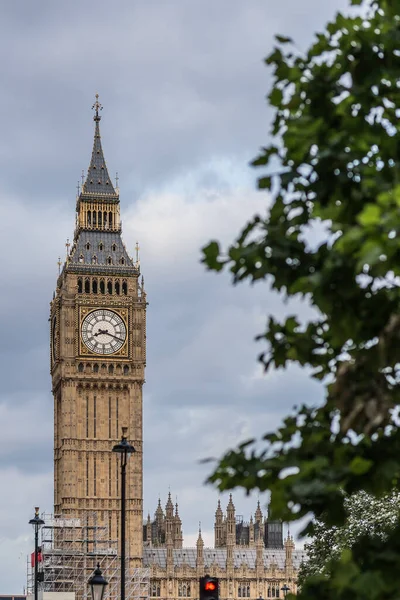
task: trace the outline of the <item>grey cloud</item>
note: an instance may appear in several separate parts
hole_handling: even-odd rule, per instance
[[[308,379],[308,374],[294,370],[259,378],[255,358],[261,348],[252,339],[263,327],[266,314],[297,311],[305,318],[310,308],[299,303],[286,307],[264,286],[231,288],[228,277],[207,274],[199,263],[199,249],[211,236],[231,240],[245,219],[268,203],[266,196],[253,197],[255,174],[246,165],[267,140],[269,113],[264,102],[271,76],[261,60],[271,50],[273,33],[282,32],[293,36],[304,49],[313,33],[345,0],[326,3],[315,0],[277,2],[228,0],[196,2],[182,0],[142,2],[120,1],[115,11],[106,0],[60,3],[51,0],[3,2],[0,26],[0,48],[3,58],[0,68],[0,199],[2,210],[0,229],[2,291],[0,295],[1,343],[0,347],[2,436],[0,446],[0,475],[2,483],[0,558],[3,593],[21,592],[24,574],[16,555],[30,551],[32,542],[27,524],[34,503],[52,510],[52,405],[48,359],[48,305],[57,279],[57,257],[65,254],[64,240],[73,233],[76,181],[89,162],[93,131],[90,108],[97,90],[104,105],[102,135],[110,173],[119,170],[124,237],[130,250],[138,237],[143,244],[143,266],[150,303],[148,314],[148,365],[144,400],[145,458],[145,507],[154,510],[159,491],[164,502],[169,484],[178,497],[186,536],[195,534],[199,518],[210,531],[216,503],[216,490],[202,485],[211,466],[199,465],[198,458],[219,453],[243,438],[276,426],[284,412],[301,398],[318,403],[322,389]],[[182,199],[164,218],[161,207],[153,203],[155,193],[169,205],[168,189]],[[239,514],[248,515],[256,503],[237,492],[234,497]],[[219,437],[206,430],[210,417],[224,425]],[[239,202],[231,192],[241,186]]]
[[[0,104],[3,120],[0,154],[4,166],[3,179],[5,185],[23,190],[27,199],[41,197],[50,202],[56,189],[71,195],[82,168],[86,169],[89,156],[86,152],[76,152],[76,147],[86,147],[91,137],[89,110],[94,91],[100,91],[106,108],[102,129],[111,171],[118,170],[134,196],[151,183],[162,182],[211,156],[238,156],[246,163],[266,139],[268,119],[264,98],[270,78],[261,61],[271,46],[273,34],[279,30],[294,35],[301,47],[314,29],[320,25],[334,8],[314,0],[300,4],[287,0],[286,4],[226,2],[185,3],[181,1],[142,3],[120,2],[117,11],[111,11],[107,1],[80,3],[74,0],[65,11],[62,5],[44,2],[37,13],[30,14],[30,2],[19,2],[8,8],[2,20],[0,49],[8,58],[1,70],[3,82]],[[26,9],[30,15],[30,27],[26,22]],[[24,177],[21,177],[21,161],[24,165]],[[337,6],[345,5],[344,0],[339,0]]]

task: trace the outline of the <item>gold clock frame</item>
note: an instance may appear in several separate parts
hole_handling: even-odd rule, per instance
[[[78,329],[78,338],[79,342],[78,352],[80,356],[95,358],[103,360],[119,358],[129,358],[129,312],[128,308],[120,307],[101,306],[97,305],[98,306],[81,306],[79,310]],[[82,339],[82,327],[83,321],[88,314],[96,310],[102,310],[102,309],[114,312],[120,316],[124,323],[126,330],[126,338],[122,347],[117,351],[113,353],[104,355],[91,351],[85,344]]]

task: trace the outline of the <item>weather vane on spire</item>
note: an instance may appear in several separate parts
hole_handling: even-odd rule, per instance
[[[101,117],[99,114],[99,110],[100,112],[103,108],[103,107],[99,101],[99,95],[97,92],[95,96],[96,98],[94,105],[93,103],[92,109],[95,110],[95,115],[93,118],[96,122],[100,121]]]

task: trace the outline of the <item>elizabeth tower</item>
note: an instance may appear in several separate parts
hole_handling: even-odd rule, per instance
[[[133,567],[141,567],[142,551],[142,393],[146,355],[146,297],[140,276],[138,256],[135,262],[128,255],[121,237],[119,192],[110,179],[102,149],[99,124],[101,107],[96,96],[94,121],[95,125],[93,149],[87,177],[78,193],[76,208],[76,226],[72,246],[67,245],[66,261],[58,278],[56,292],[51,305],[51,370],[54,401],[54,516],[79,519],[89,523],[95,511],[98,522],[108,527],[110,539],[118,539],[120,524],[120,463],[112,448],[120,439],[123,426],[127,428],[127,438],[136,451],[127,464],[127,554]]]

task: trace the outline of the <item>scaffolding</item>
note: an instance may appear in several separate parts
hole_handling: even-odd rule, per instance
[[[76,600],[90,600],[88,581],[98,563],[104,576],[108,580],[109,584],[106,588],[104,600],[118,600],[120,595],[120,562],[118,554],[118,540],[111,540],[107,527],[98,523],[97,512],[88,514],[84,521],[80,519],[62,518],[55,518],[50,514],[41,515],[46,524],[41,528],[41,560],[38,564],[40,587],[44,592],[75,592]],[[131,600],[149,600],[149,590],[150,570],[143,568],[133,568],[128,555],[126,561],[126,599]],[[27,593],[32,595],[34,586],[34,567],[28,559],[27,572]]]

